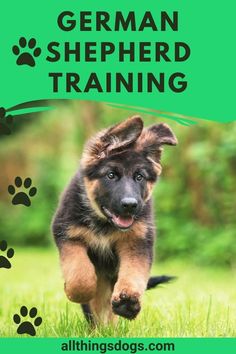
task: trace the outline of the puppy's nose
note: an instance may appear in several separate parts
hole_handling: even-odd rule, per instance
[[[130,212],[134,212],[136,210],[138,203],[136,199],[134,198],[124,198],[121,200],[121,204],[123,211]]]

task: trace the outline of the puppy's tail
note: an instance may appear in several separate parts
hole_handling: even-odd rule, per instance
[[[174,276],[169,276],[164,275],[160,276],[156,276],[150,277],[148,281],[146,290],[148,290],[154,288],[159,285],[163,283],[167,283],[176,279],[176,277]]]

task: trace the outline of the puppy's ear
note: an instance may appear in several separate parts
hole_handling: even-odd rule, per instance
[[[156,168],[157,173],[160,174],[161,172],[161,164],[160,166],[161,154],[163,149],[163,145],[177,145],[178,141],[175,135],[167,124],[161,123],[160,124],[154,125],[144,130],[137,142],[138,150],[141,150],[151,162],[153,162]]]
[[[135,143],[141,134],[143,129],[143,122],[140,116],[135,116],[126,120],[121,123],[117,124],[106,130],[101,132],[88,142],[83,155],[82,159],[82,163],[85,165],[92,164],[99,159],[106,157],[122,150]]]
[[[176,136],[168,125],[163,123],[159,123],[161,124],[154,125],[149,128],[148,131],[153,134],[153,138],[155,139],[156,144],[160,146],[165,144],[170,145],[177,145],[178,142]]]
[[[110,128],[102,138],[102,140],[105,144],[107,153],[116,152],[125,148],[133,143],[137,140],[141,133],[143,129],[143,122],[140,116],[135,116],[133,117],[128,119],[123,122],[116,125]]]

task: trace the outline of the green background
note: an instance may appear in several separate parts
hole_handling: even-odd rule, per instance
[[[234,120],[236,116],[233,106],[235,95],[235,60],[234,27],[235,1],[216,2],[199,0],[190,2],[186,0],[152,1],[138,2],[132,0],[128,2],[123,0],[118,2],[96,1],[92,0],[84,2],[67,0],[63,1],[34,2],[28,1],[2,2],[0,6],[1,13],[0,30],[1,35],[0,42],[0,78],[1,84],[0,105],[8,108],[20,103],[42,99],[59,98],[70,98],[95,100],[122,104],[132,106],[136,106],[195,117],[225,122]],[[50,63],[45,60],[47,44],[52,41],[92,41],[99,42],[104,41],[123,42],[136,41],[165,41],[171,44],[176,41],[186,41],[190,46],[193,53],[187,62],[179,63],[167,63],[120,63],[113,59],[105,63]],[[48,72],[78,72],[84,78],[94,70],[99,76],[108,71],[135,72],[172,73],[176,71],[185,72],[189,84],[187,90],[179,94],[167,90],[164,94],[156,92],[150,93],[104,93],[90,92],[89,94],[67,93],[62,89],[58,94],[52,93],[52,83],[48,76]],[[63,10],[70,10],[77,14],[82,10],[101,11],[108,11],[112,16],[116,10],[126,12],[135,10],[137,18],[141,18],[144,12],[150,10],[157,19],[160,11],[179,11],[179,31],[154,32],[148,29],[143,32],[79,32],[78,28],[70,32],[64,32],[57,27],[57,17]],[[38,58],[36,67],[22,66],[16,66],[16,56],[12,54],[12,46],[16,44],[21,36],[28,38],[35,37],[38,44],[42,49],[42,55]]]
[[[167,338],[163,339],[149,338],[150,339],[142,338],[135,338],[133,339],[123,339],[121,344],[127,343],[130,345],[136,343],[143,343],[147,347],[151,343],[174,343],[175,347],[174,353],[181,354],[189,353],[190,350],[193,354],[201,352],[206,352],[209,354],[215,354],[225,352],[231,354],[235,353],[235,348],[236,340],[222,339],[185,339]],[[63,343],[68,343],[68,338],[60,339],[37,339],[29,340],[16,339],[9,341],[9,339],[2,340],[0,341],[1,347],[4,351],[4,353],[15,353],[21,351],[25,353],[31,353],[33,348],[35,354],[41,353],[46,350],[49,354],[64,352],[59,349]],[[96,343],[100,345],[106,343],[111,343],[115,344],[119,339],[90,339],[91,342]],[[138,354],[144,352],[148,353],[159,352],[157,351],[151,351],[148,350],[144,351],[137,351]],[[131,353],[128,349],[127,351],[118,351],[121,353]],[[99,349],[98,351],[92,351],[95,353],[100,353]],[[75,342],[80,339],[74,338]],[[84,339],[84,343],[89,341]]]
[[[52,101],[42,103],[58,107],[46,112],[15,116],[10,135],[0,135],[0,235],[15,251],[15,256],[11,259],[12,269],[0,269],[1,288],[0,297],[0,337],[17,337],[17,327],[11,318],[19,312],[21,306],[36,307],[43,320],[42,325],[37,328],[37,336],[42,337],[229,337],[235,337],[236,329],[236,294],[235,290],[236,276],[236,221],[235,217],[236,199],[236,122],[224,124],[209,122],[200,122],[189,127],[181,125],[176,122],[146,114],[142,115],[145,126],[160,122],[169,123],[180,143],[175,147],[166,146],[163,153],[163,173],[153,192],[155,224],[157,228],[155,247],[155,259],[152,269],[152,275],[166,274],[178,276],[176,281],[145,293],[142,310],[136,321],[120,319],[117,326],[101,326],[92,330],[87,325],[78,305],[69,302],[63,290],[64,286],[59,264],[58,253],[52,237],[50,225],[60,195],[78,168],[80,156],[86,140],[95,133],[138,112],[134,110],[129,111],[100,103],[87,101],[66,100],[58,102]],[[28,208],[23,205],[12,205],[12,197],[8,192],[8,185],[14,185],[15,176],[32,179],[32,185],[38,189],[38,193],[31,199],[32,205]]]

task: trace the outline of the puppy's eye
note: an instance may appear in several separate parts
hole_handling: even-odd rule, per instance
[[[144,178],[142,174],[138,174],[135,176],[135,180],[138,182],[142,181]]]
[[[114,179],[115,177],[115,173],[111,171],[111,172],[108,173],[107,176],[109,179]]]

